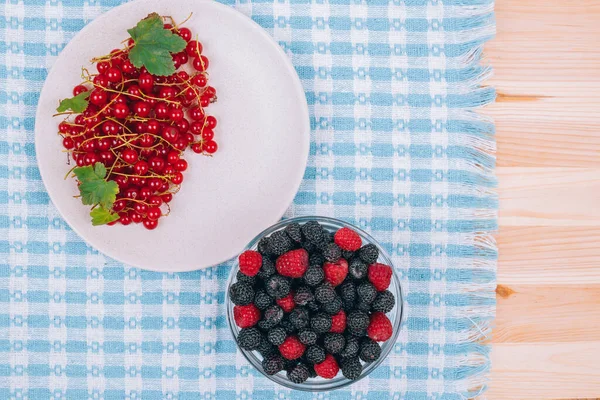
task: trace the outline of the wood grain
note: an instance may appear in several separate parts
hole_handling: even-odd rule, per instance
[[[509,227],[502,225],[497,236],[497,244],[499,248],[499,258],[498,281],[509,286],[516,284],[549,285],[583,285],[587,284],[600,285],[600,227],[596,226],[586,227],[551,227],[535,226]]]
[[[597,114],[600,109],[600,80],[598,76],[600,57],[597,47],[600,37],[598,22],[600,18],[600,3],[594,0],[497,0],[496,5],[498,37],[486,46],[486,55],[496,74],[488,83],[496,87],[499,94],[499,102],[484,111],[495,118],[498,132],[498,166],[545,166],[600,167],[600,137],[597,133],[598,121]]]
[[[485,53],[496,74],[488,83],[498,90],[498,102],[483,111],[495,119],[497,130],[497,156],[500,202],[498,243],[499,251],[496,328],[493,334],[492,371],[488,399],[551,399],[600,398],[600,240],[600,53],[597,48],[600,38],[600,3],[596,0],[496,0],[498,37],[486,46]]]
[[[511,168],[498,168],[500,206],[499,223],[506,226],[548,225],[555,226],[596,226],[600,224],[600,169],[539,167],[533,168],[509,167]]]
[[[506,285],[500,284],[497,289],[497,306],[496,325],[492,339],[493,343],[520,343],[591,341],[600,341],[600,285]]]
[[[597,397],[600,392],[600,364],[597,357],[600,352],[600,342],[587,341],[583,343],[532,343],[494,344],[492,352],[492,383],[487,394],[490,399],[504,400],[527,399],[571,399],[576,397],[591,398]]]

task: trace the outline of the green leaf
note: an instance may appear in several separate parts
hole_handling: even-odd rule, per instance
[[[157,13],[152,13],[142,20],[138,22],[136,26],[128,30],[128,32],[133,40],[134,44],[129,53],[129,59],[137,69],[143,66],[153,75],[166,76],[175,73],[175,67],[170,53],[180,52],[186,48],[186,41],[168,29],[164,29],[164,25],[161,17]]]
[[[82,203],[86,205],[98,205],[110,209],[115,201],[119,190],[117,183],[113,181],[108,181],[105,179],[106,175],[106,168],[103,164],[98,162],[94,167],[89,166],[74,168],[74,172],[80,182],[79,187]]]
[[[58,113],[64,112],[70,110],[76,113],[80,113],[84,112],[87,107],[89,103],[87,99],[91,92],[89,91],[85,91],[71,98],[61,100],[59,105],[57,109],[56,109]]]
[[[92,225],[95,226],[106,224],[115,221],[119,218],[118,214],[110,212],[110,211],[102,207],[97,207],[90,211],[90,215],[92,218]]]

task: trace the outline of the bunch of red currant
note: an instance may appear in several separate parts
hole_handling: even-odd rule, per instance
[[[217,100],[215,88],[207,85],[209,60],[202,53],[202,43],[192,39],[192,32],[187,28],[179,28],[166,23],[164,27],[187,41],[185,50],[171,55],[176,72],[168,76],[151,75],[145,67],[136,68],[128,57],[134,42],[130,38],[124,49],[115,49],[108,55],[92,60],[96,65],[97,73],[93,74],[84,69],[85,81],[73,89],[74,98],[86,91],[87,106],[82,113],[69,112],[67,119],[59,124],[59,133],[62,137],[63,144],[78,167],[95,165],[99,162],[107,168],[106,180],[116,182],[119,190],[111,211],[113,215],[118,214],[118,220],[110,221],[109,226],[118,222],[124,225],[141,222],[148,229],[156,228],[160,217],[164,215],[161,208],[170,210],[168,204],[183,182],[183,172],[189,167],[182,154],[189,147],[196,153],[210,155],[217,151],[217,144],[214,140],[214,130],[217,125],[216,117],[205,114],[205,108]]]

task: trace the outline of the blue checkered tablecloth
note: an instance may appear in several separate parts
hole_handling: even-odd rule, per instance
[[[64,45],[87,23],[107,9],[120,4],[121,0],[5,0],[0,6],[0,399],[305,399],[464,399],[484,392],[489,348],[479,340],[488,335],[495,309],[494,291],[497,249],[490,234],[496,227],[493,124],[472,111],[494,99],[494,90],[480,85],[491,71],[480,64],[483,43],[494,35],[493,0],[262,0],[222,1],[253,18],[286,50],[302,80],[310,110],[312,130],[310,158],[303,182],[287,216],[318,214],[346,219],[371,232],[393,255],[406,295],[406,317],[400,337],[388,359],[371,376],[349,387],[330,393],[295,392],[278,386],[256,373],[236,349],[225,319],[224,288],[230,264],[190,273],[164,274],[134,269],[111,260],[82,241],[63,221],[44,190],[36,163],[33,128],[36,105],[46,75]]]

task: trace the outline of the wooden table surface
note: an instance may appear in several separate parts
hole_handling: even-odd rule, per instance
[[[486,46],[485,55],[496,71],[489,83],[498,90],[498,102],[482,111],[494,117],[497,128],[497,167],[500,203],[498,243],[499,251],[496,328],[493,333],[492,370],[488,399],[579,399],[600,398],[600,0],[496,0],[498,37]]]

